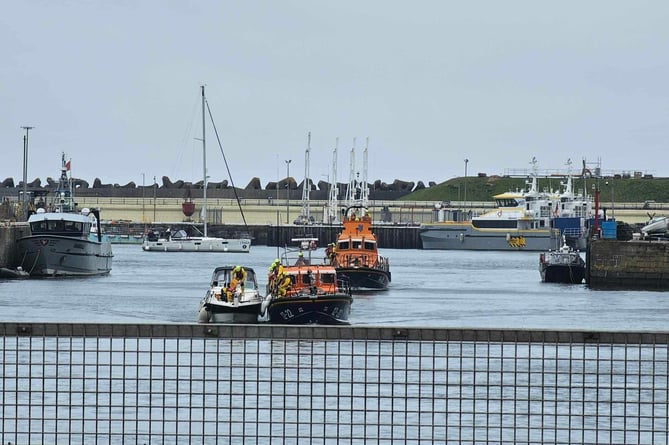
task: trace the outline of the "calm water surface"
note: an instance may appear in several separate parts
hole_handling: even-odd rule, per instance
[[[370,325],[420,327],[637,330],[666,331],[668,326],[669,292],[637,291],[594,291],[583,285],[542,284],[538,270],[538,253],[400,250],[382,249],[382,253],[390,259],[392,280],[389,290],[382,292],[355,294],[350,320],[353,325]],[[0,281],[0,321],[19,322],[167,323],[197,321],[198,304],[206,291],[214,266],[240,264],[254,268],[264,289],[267,267],[277,255],[276,247],[254,246],[250,254],[220,253],[175,253],[143,252],[138,245],[114,245],[113,271],[109,276],[74,279],[52,279]],[[323,256],[322,248],[314,253],[319,259]]]

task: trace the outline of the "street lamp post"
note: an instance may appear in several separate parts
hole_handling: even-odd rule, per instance
[[[615,220],[615,214],[614,207],[615,209],[614,189],[614,179],[612,176],[610,186],[611,184],[611,218]],[[608,187],[609,184],[608,179],[605,183]]]
[[[290,167],[290,163],[293,161],[289,159],[290,160],[285,160],[285,161],[287,168],[286,189],[287,187],[287,205],[286,203],[287,209],[286,207],[287,213],[287,219],[286,223],[290,225],[290,216],[289,212],[290,198]]]
[[[611,215],[613,220],[615,220],[615,207],[614,188],[614,178],[612,175],[611,184],[611,190],[612,208]]]
[[[29,131],[35,127],[33,126],[22,126],[21,128],[25,130],[24,143],[23,150],[24,148],[23,157],[23,186],[22,207],[24,219],[27,220],[28,216],[27,199],[27,175],[28,155],[28,151]]]
[[[467,206],[467,169],[469,160],[467,159],[464,160],[465,165],[465,169],[464,174],[465,178],[464,179],[464,203],[465,209]]]
[[[145,173],[141,173],[142,177],[142,223],[145,223]]]
[[[153,193],[153,221],[155,224],[156,220],[156,191],[157,185],[156,180],[156,176],[154,176]]]

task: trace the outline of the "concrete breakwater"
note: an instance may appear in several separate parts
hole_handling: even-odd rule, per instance
[[[619,288],[660,289],[669,290],[669,243],[665,241],[640,241],[592,240],[589,244],[586,255],[587,271],[586,280],[591,288]]]

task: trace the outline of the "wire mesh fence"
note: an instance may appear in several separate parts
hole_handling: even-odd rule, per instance
[[[173,324],[169,325],[43,324],[0,323],[0,436],[2,444],[51,443],[113,444],[188,443],[332,443],[591,444],[612,443],[667,444],[669,431],[669,381],[666,333],[569,332],[504,330],[408,329],[372,327],[343,327]]]

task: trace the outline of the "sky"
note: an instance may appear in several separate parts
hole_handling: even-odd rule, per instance
[[[580,171],[583,160],[607,173],[639,172],[669,177],[669,2],[655,1],[425,1],[230,1],[28,0],[4,3],[0,23],[0,178],[23,179],[24,126],[33,126],[28,135],[28,181],[59,176],[61,152],[71,159],[72,175],[90,182],[152,184],[154,176],[196,182],[203,178],[200,85],[205,85],[208,104],[221,141],[222,152],[210,127],[207,131],[207,167],[211,182],[230,181],[243,188],[256,176],[263,185],[287,177],[287,165],[298,184],[305,175],[305,153],[311,132],[309,177],[316,182],[333,178],[333,150],[337,146],[337,181],[347,183],[351,171],[363,173],[363,148],[368,146],[367,180],[440,182],[467,174],[513,174],[529,171],[534,157],[541,172]]]

